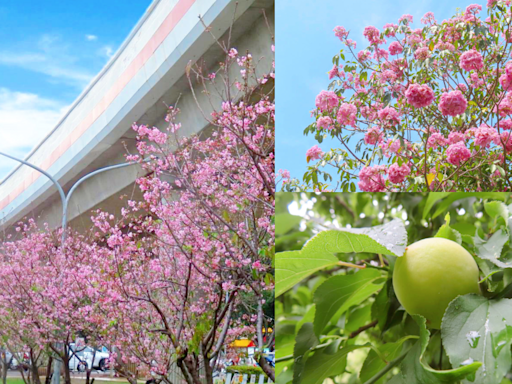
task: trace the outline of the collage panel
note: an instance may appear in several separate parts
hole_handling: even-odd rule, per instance
[[[278,193],[276,204],[276,317],[277,321],[276,350],[276,383],[509,383],[511,376],[512,267],[511,232],[512,196],[508,193],[304,193]]]
[[[510,5],[508,1],[489,0],[486,4],[474,4],[466,0],[416,2],[363,0],[350,3],[328,0],[294,6],[288,1],[277,2],[277,38],[287,43],[278,56],[278,64],[285,68],[277,85],[278,93],[284,95],[277,111],[282,124],[277,131],[276,152],[277,182],[281,191],[372,192],[450,192],[501,191],[510,189],[511,130],[512,126],[510,85],[512,80],[510,25]],[[302,53],[300,63],[296,63],[297,51]],[[298,30],[293,27],[297,22],[303,26]]]
[[[43,1],[0,1],[0,235],[0,384],[267,384],[275,382],[274,260],[275,154],[275,0],[205,0]]]
[[[328,0],[297,5],[285,0],[276,3],[276,37],[287,44],[278,51],[277,64],[285,67],[277,84],[278,124],[276,143],[276,182],[277,188],[275,242],[276,382],[286,384],[371,384],[512,383],[512,279],[510,175],[512,114],[510,106],[512,74],[511,1],[491,0],[478,5],[465,0],[407,2],[363,0],[351,3]]]

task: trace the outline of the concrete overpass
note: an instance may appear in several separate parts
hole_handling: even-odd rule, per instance
[[[178,98],[181,111],[182,134],[189,135],[207,129],[207,122],[198,111],[185,76],[185,68],[188,62],[202,60],[212,71],[223,58],[221,50],[199,20],[199,14],[215,36],[224,39],[233,20],[232,45],[240,52],[250,51],[255,59],[263,58],[259,65],[260,71],[268,71],[271,64],[271,37],[263,15],[263,9],[273,31],[274,0],[154,0],[151,5],[112,59],[77,99],[68,112],[48,135],[25,159],[42,168],[59,180],[66,190],[83,175],[105,166],[123,162],[127,150],[135,153],[135,136],[131,128],[133,122],[164,128],[166,105],[174,104]],[[53,184],[45,177],[25,166],[18,166],[0,184],[0,232],[12,233],[15,222],[30,217],[35,218],[39,224],[48,223],[53,229],[60,226],[62,208],[59,196]],[[124,205],[118,196],[125,194],[131,197],[139,198],[134,181],[142,173],[138,165],[98,175],[85,182],[75,193],[69,208],[70,227],[80,230],[90,226],[90,209],[105,208],[112,212]],[[199,100],[205,110],[211,110],[204,94]]]

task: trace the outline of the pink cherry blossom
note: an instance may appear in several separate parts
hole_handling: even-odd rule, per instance
[[[505,91],[510,90],[512,87],[512,77],[505,73],[506,74],[501,75],[499,79],[499,82]]]
[[[388,60],[388,58],[389,54],[387,50],[380,48],[376,48],[373,56],[371,56],[375,59],[379,60],[381,59]]]
[[[359,180],[358,185],[361,190],[367,192],[381,192],[385,191],[385,182],[384,178],[382,174],[386,172],[386,166],[382,165],[378,165],[371,167],[364,167],[360,170],[359,175]]]
[[[336,35],[340,40],[344,40],[348,36],[348,32],[345,28],[341,26],[338,26],[334,28],[335,37]]]
[[[385,36],[388,37],[394,37],[396,34],[396,30],[398,27],[398,25],[392,23],[388,23],[383,26]]]
[[[392,183],[397,184],[402,183],[406,178],[406,177],[410,175],[411,171],[408,165],[404,164],[400,166],[396,163],[393,163],[389,168],[387,172],[388,174],[388,178]]]
[[[485,148],[489,146],[492,141],[496,138],[498,134],[496,130],[484,124],[475,130],[475,144],[481,146]]]
[[[496,139],[496,144],[502,146],[507,153],[508,153],[512,152],[512,132],[508,131],[507,132],[503,132],[499,135],[499,139],[497,141]]]
[[[403,49],[399,42],[395,41],[389,45],[389,53],[392,55],[398,55],[402,53],[403,51]]]
[[[334,129],[334,127],[332,119],[328,116],[322,116],[318,118],[317,123],[317,127],[327,129],[327,130]]]
[[[422,61],[425,60],[431,56],[431,53],[428,47],[419,47],[414,53],[415,58]]]
[[[363,34],[371,44],[373,44],[377,45],[381,43],[380,34],[379,30],[376,27],[372,26],[368,26],[364,28]]]
[[[405,14],[399,18],[399,23],[404,22],[406,25],[413,22],[413,16],[409,14]]]
[[[446,153],[447,157],[447,161],[451,164],[458,166],[469,159],[471,155],[471,153],[467,147],[465,146],[463,142],[458,142],[454,144],[451,144],[448,148]]]
[[[357,43],[354,41],[350,39],[346,39],[345,41],[345,45],[348,47],[350,47],[354,49],[357,47]]]
[[[425,107],[431,104],[434,100],[435,95],[432,89],[426,84],[421,85],[419,84],[410,84],[405,93],[406,98],[411,105],[417,108]]]
[[[440,133],[436,131],[432,131],[434,132],[429,136],[427,143],[427,148],[436,148],[439,146],[443,147],[447,145],[448,144],[448,140]]]
[[[316,105],[319,110],[323,112],[323,111],[327,111],[331,110],[338,105],[339,99],[335,92],[322,90],[317,96],[316,99]]]
[[[338,121],[340,125],[344,126],[346,125],[355,126],[356,122],[357,107],[355,105],[348,103],[345,103],[341,104],[338,110],[337,117],[337,121]]]
[[[339,75],[338,67],[335,65],[333,65],[333,67],[328,73],[329,78],[330,80],[335,77]]]
[[[482,87],[485,83],[478,75],[479,74],[472,72],[474,73],[471,73],[469,81],[471,86],[474,88],[478,88]]]
[[[466,85],[461,83],[460,82],[457,86],[457,89],[464,93],[467,92],[468,89]]]
[[[512,61],[510,61],[506,63],[505,68],[505,72],[507,76],[512,77]]]
[[[384,70],[380,76],[380,79],[384,82],[392,82],[396,81],[397,77],[396,73],[394,71],[390,70]]]
[[[321,158],[324,154],[322,150],[317,146],[319,145],[316,145],[307,150],[306,155],[307,159],[312,160],[317,160]]]
[[[448,143],[450,144],[454,144],[460,141],[464,142],[465,141],[465,137],[463,133],[459,132],[450,132],[449,136],[448,137]]]
[[[445,50],[452,51],[452,52],[456,50],[455,49],[454,45],[449,42],[445,42],[441,41],[435,45],[435,49],[437,49],[441,51]]]
[[[512,94],[509,90],[506,95],[501,102],[499,102],[498,106],[497,104],[494,111],[500,115],[500,116],[504,117],[512,114]]]
[[[507,130],[511,130],[512,128],[512,120],[510,119],[504,119],[506,120],[501,120],[499,123],[499,128],[502,129]],[[495,126],[498,127],[498,124]]]
[[[477,51],[473,49],[465,52],[461,55],[459,60],[461,68],[469,72],[469,71],[473,70],[478,71],[482,69],[484,65],[483,58],[481,54]]]
[[[371,56],[371,53],[367,50],[363,50],[358,53],[358,59],[363,62],[369,60]]]
[[[400,116],[396,109],[392,107],[387,107],[378,111],[378,116],[384,123],[394,125],[398,124],[400,121]]]
[[[474,21],[478,20],[477,16],[476,15],[482,10],[482,6],[478,4],[472,4],[467,7],[464,14],[464,20],[469,21]]]
[[[364,139],[365,143],[370,145],[374,145],[380,142],[383,138],[383,134],[379,127],[378,126],[374,126],[370,128],[369,128],[365,135]]]
[[[467,101],[463,95],[460,91],[451,91],[453,92],[443,93],[440,98],[439,105],[438,106],[443,115],[456,116],[461,114],[465,112],[467,105]]]
[[[290,180],[290,172],[287,170],[285,170],[279,169],[278,174],[282,179],[282,182],[285,183],[289,182]]]
[[[421,23],[428,25],[426,24],[430,24],[431,25],[436,23],[436,21],[432,12],[428,12],[420,19]]]

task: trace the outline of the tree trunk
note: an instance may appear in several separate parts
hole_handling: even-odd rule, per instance
[[[187,356],[186,360],[185,358],[185,363],[193,379],[194,384],[202,384],[200,378],[199,371],[199,367],[191,356]]]
[[[25,384],[32,384],[28,381],[29,379],[29,377],[26,377],[25,374],[25,367],[26,365],[22,362],[20,362],[18,369],[19,369],[21,376]]]
[[[275,382],[275,371],[268,363],[262,354],[264,345],[263,340],[263,318],[264,314],[263,311],[262,296],[258,297],[258,306],[257,329],[257,333],[259,356],[258,363],[267,376],[273,381]]]
[[[86,380],[85,384],[91,384],[90,381],[91,371],[92,371],[95,359],[96,352],[96,348],[94,348],[94,351],[92,357],[91,367],[88,366],[86,361]]]
[[[2,383],[5,384],[7,383],[7,376],[9,365],[9,363],[6,358],[5,360],[2,361]]]
[[[275,371],[266,360],[263,355],[260,354],[259,360],[258,362],[260,366],[266,375],[274,382],[275,382]]]
[[[52,373],[52,369],[53,357],[50,355],[48,359],[47,367],[46,372],[45,384],[50,384],[51,382]]]
[[[194,384],[193,379],[190,375],[186,367],[183,363],[183,358],[178,358],[177,363],[177,364],[184,376],[187,383],[188,384]]]
[[[213,367],[210,366],[210,360],[207,356],[207,354],[206,353],[203,357],[205,366],[205,370],[206,382],[208,384],[213,384]]]
[[[38,366],[33,360],[30,366],[30,367],[32,375],[32,383],[35,384],[41,384],[38,370]]]
[[[188,384],[203,384],[200,379],[199,368],[197,364],[196,365],[192,356],[188,355],[183,360],[178,360],[178,364],[186,378]]]
[[[64,383],[67,384],[71,384],[70,370],[69,367],[69,360],[68,349],[66,345],[64,348],[64,354],[61,356],[64,373]]]
[[[113,369],[119,376],[124,378],[131,384],[137,384],[137,376],[136,372],[131,372],[123,363],[118,360],[114,363],[114,369]]]

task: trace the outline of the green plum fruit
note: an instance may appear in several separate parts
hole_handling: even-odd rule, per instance
[[[478,266],[473,258],[462,246],[455,242],[444,238],[427,238],[414,243],[408,246],[403,256],[396,259],[393,275],[393,286],[398,300],[409,314],[417,314],[425,317],[430,328],[440,329],[443,316],[448,304],[458,296],[473,293],[480,294]]]

